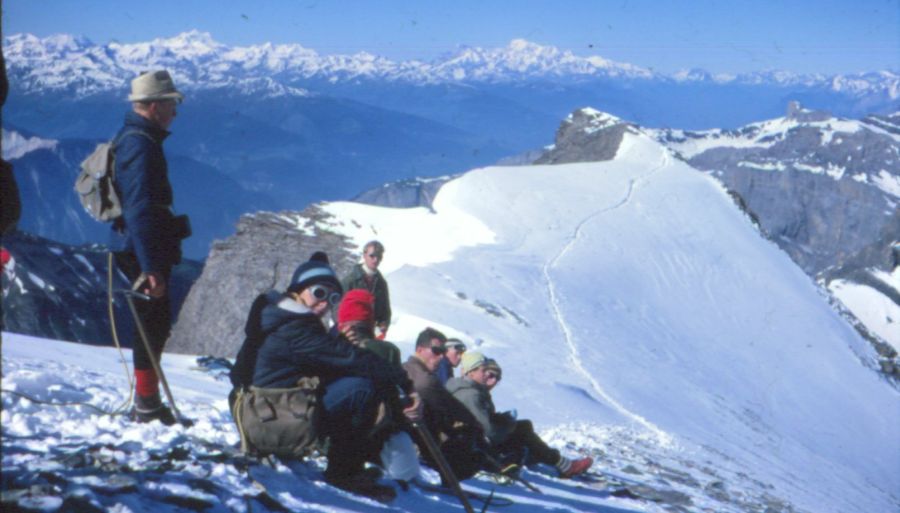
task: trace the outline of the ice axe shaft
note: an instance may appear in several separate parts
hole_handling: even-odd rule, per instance
[[[177,407],[174,398],[162,369],[151,347],[142,321],[134,304],[134,296],[144,300],[150,300],[150,297],[142,293],[130,290],[120,290],[125,297],[137,328],[139,336],[146,351],[154,371],[159,378],[168,401],[174,412],[176,418],[184,427],[189,427],[193,424],[190,420],[183,417]]]
[[[418,422],[411,422],[411,424],[425,444],[427,449],[438,466],[441,475],[450,485],[453,491],[459,499],[467,513],[475,513],[473,508],[461,488],[460,484],[430,433],[425,426]]]

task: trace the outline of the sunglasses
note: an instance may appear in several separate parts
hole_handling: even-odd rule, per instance
[[[490,372],[485,373],[485,377],[487,380],[494,379],[498,381],[501,379],[501,375],[497,373],[492,371],[488,371]]]
[[[447,353],[447,347],[441,346],[431,346],[431,350],[433,354],[438,355],[443,355]]]
[[[328,287],[321,285],[314,285],[310,287],[311,294],[320,301],[325,300],[332,306],[335,306],[340,303],[341,298],[341,294]]]
[[[369,258],[376,259],[381,259],[383,255],[374,253],[371,253],[367,255]]]

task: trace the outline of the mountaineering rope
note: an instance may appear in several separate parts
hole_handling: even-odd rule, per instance
[[[554,317],[559,325],[570,351],[570,358],[576,370],[588,380],[596,394],[617,411],[641,425],[654,434],[659,442],[667,445],[672,442],[671,436],[642,416],[629,410],[604,391],[602,387],[597,381],[585,368],[580,358],[578,349],[568,325],[564,319],[555,285],[550,275],[550,270],[571,248],[580,237],[582,228],[590,221],[600,215],[617,209],[628,203],[637,187],[650,176],[667,166],[670,162],[668,151],[663,151],[661,162],[641,178],[630,180],[624,198],[616,204],[594,212],[579,222],[575,228],[573,234],[556,255],[545,263],[542,270],[550,298]]]
[[[113,306],[113,261],[112,252],[107,252],[108,260],[108,272],[107,274],[108,312],[113,340],[121,359],[129,385],[129,396],[121,405],[111,411],[107,411],[95,405],[84,402],[58,402],[41,400],[27,394],[7,389],[0,389],[3,393],[7,393],[24,398],[37,404],[42,404],[56,406],[75,406],[79,405],[91,408],[103,415],[116,416],[124,414],[133,401],[134,385],[133,376],[129,369],[117,335],[117,331]]]

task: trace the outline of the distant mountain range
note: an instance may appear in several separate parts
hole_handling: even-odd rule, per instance
[[[675,127],[685,131],[727,130],[780,116],[789,99],[848,118],[891,114],[900,108],[900,75],[890,70],[854,75],[830,76],[767,72],[724,77],[695,69],[667,76],[632,64],[613,62],[598,56],[580,57],[569,51],[516,39],[502,49],[462,48],[432,62],[393,61],[369,54],[323,55],[299,45],[229,46],[216,42],[210,34],[192,31],[171,38],[131,44],[97,44],[68,34],[42,38],[19,33],[2,39],[11,88],[3,114],[4,156],[12,161],[28,196],[23,215],[23,229],[71,244],[105,242],[106,228],[93,224],[72,203],[69,183],[79,162],[97,142],[110,138],[121,124],[130,79],[143,70],[165,66],[187,95],[165,145],[175,183],[175,207],[194,216],[194,234],[185,250],[190,258],[205,259],[214,240],[227,236],[242,213],[301,209],[314,202],[352,198],[390,182],[449,176],[492,163],[528,161],[548,144],[561,119],[586,104],[645,127]],[[408,189],[405,196],[433,197],[434,181],[424,189]]]
[[[3,39],[9,66],[24,90],[69,90],[83,96],[111,90],[121,90],[128,79],[149,66],[161,66],[173,70],[177,82],[187,89],[230,88],[274,96],[290,95],[305,96],[311,92],[292,83],[317,78],[337,82],[369,79],[424,84],[482,82],[509,82],[525,80],[576,80],[603,78],[681,82],[698,82],[758,85],[765,84],[815,86],[862,96],[879,93],[893,99],[900,97],[900,76],[890,71],[861,74],[832,76],[775,71],[741,74],[713,74],[696,69],[665,75],[631,64],[614,62],[599,56],[580,57],[567,50],[537,44],[516,38],[503,48],[463,47],[431,62],[391,60],[364,52],[351,55],[323,55],[297,44],[265,44],[243,47],[232,47],[216,42],[209,33],[190,31],[171,38],[131,44],[112,43],[98,45],[85,38],[62,35],[41,38],[28,34],[17,34]]]

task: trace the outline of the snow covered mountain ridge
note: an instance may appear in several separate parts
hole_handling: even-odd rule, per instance
[[[506,82],[515,80],[546,78],[568,80],[600,78],[671,81],[814,86],[855,95],[880,94],[892,99],[900,98],[900,74],[887,70],[860,74],[831,76],[773,71],[735,75],[713,75],[702,70],[691,70],[665,75],[632,64],[615,62],[599,56],[579,57],[569,51],[516,38],[502,48],[461,47],[455,52],[428,63],[416,60],[394,61],[365,52],[348,55],[322,55],[299,44],[262,44],[244,47],[228,46],[215,41],[211,34],[194,30],[169,38],[160,38],[147,42],[124,44],[116,42],[98,45],[85,38],[62,34],[40,38],[30,34],[15,34],[4,38],[3,45],[12,82],[27,91],[72,89],[81,95],[119,89],[137,73],[153,66],[171,69],[179,85],[187,89],[238,86],[246,92],[266,91],[273,95],[308,94],[304,90],[291,87],[292,81],[315,78],[334,82],[371,79],[427,84],[454,82]]]

